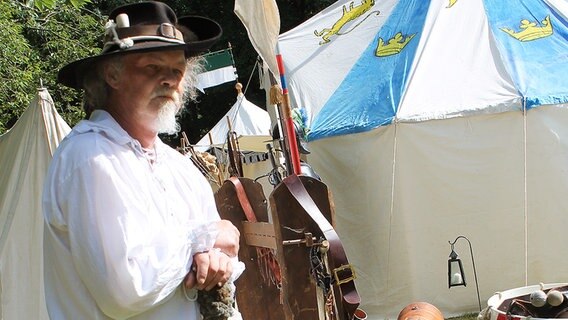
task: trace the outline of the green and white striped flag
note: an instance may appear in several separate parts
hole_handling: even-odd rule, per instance
[[[236,80],[238,76],[235,67],[231,47],[223,50],[204,54],[206,60],[204,72],[198,75],[198,80],[197,89],[204,93],[204,89],[222,84],[228,82]]]

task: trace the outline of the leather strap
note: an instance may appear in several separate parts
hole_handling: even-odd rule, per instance
[[[257,222],[256,214],[255,214],[253,209],[250,203],[240,180],[236,177],[233,176],[228,179],[234,186],[236,191],[237,197],[246,217],[249,222]]]
[[[267,248],[274,250],[278,249],[277,248],[276,240],[274,230],[274,225],[270,223],[262,222],[256,222],[242,221],[244,237],[247,244],[253,246]]]
[[[236,192],[238,200],[243,210],[248,221],[251,223],[259,224],[257,220],[256,215],[249,201],[244,188],[238,177],[231,176],[228,180],[234,185]],[[281,274],[280,267],[278,263],[274,257],[273,251],[268,247],[264,246],[257,246],[257,252],[259,260],[265,259],[272,274],[277,284],[280,284],[282,280]],[[273,246],[276,246],[274,237],[274,242]],[[251,242],[246,244],[253,245]],[[274,228],[272,225],[272,230]],[[274,234],[274,231],[271,233]]]
[[[291,175],[282,180],[290,192],[321,230],[329,243],[328,260],[333,275],[340,290],[341,302],[344,308],[347,313],[348,319],[353,319],[360,303],[360,298],[356,290],[354,282],[355,275],[354,271],[348,261],[342,244],[338,236],[333,227],[324,216],[308,193],[300,179],[297,175]]]

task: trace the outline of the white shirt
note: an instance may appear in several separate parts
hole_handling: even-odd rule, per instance
[[[200,318],[197,303],[188,300],[180,288],[180,284],[189,270],[195,253],[212,248],[218,231],[212,222],[220,220],[210,185],[189,159],[157,139],[155,146],[155,162],[150,160],[137,140],[131,138],[107,112],[97,109],[89,120],[82,120],[61,143],[50,166],[44,187],[43,206],[45,219],[44,248],[46,300],[50,317],[55,320],[102,319],[178,319],[191,320]]]

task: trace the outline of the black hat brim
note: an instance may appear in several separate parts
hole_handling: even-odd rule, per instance
[[[132,53],[152,52],[178,50],[184,50],[186,57],[198,55],[208,51],[210,47],[219,40],[222,34],[222,28],[218,23],[211,19],[199,16],[187,16],[179,18],[178,24],[187,28],[191,31],[195,39],[186,41],[184,44],[160,41],[145,41],[135,42],[131,47],[122,50],[118,49],[109,51],[98,55],[81,59],[70,63],[61,68],[58,74],[57,81],[62,84],[71,88],[82,89],[83,85],[82,80],[85,70],[93,68],[93,65],[106,58]]]

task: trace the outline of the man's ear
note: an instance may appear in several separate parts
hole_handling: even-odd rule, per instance
[[[103,67],[104,77],[108,85],[114,89],[118,89],[118,88],[120,84],[120,73],[118,69],[114,64],[110,63],[106,63]]]

